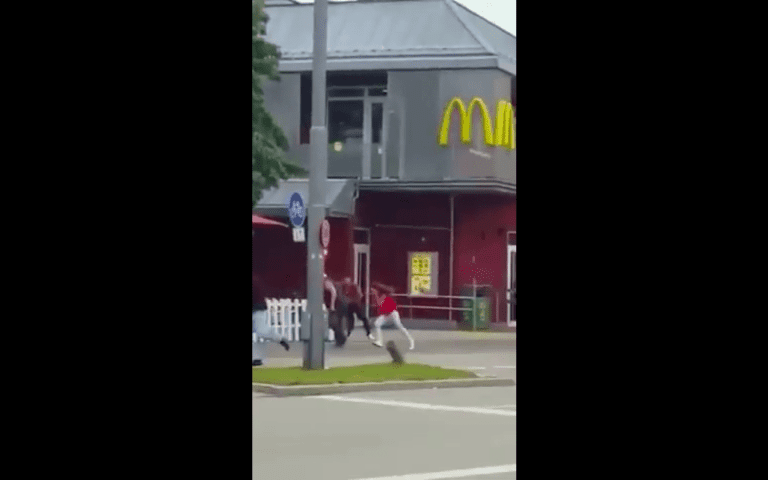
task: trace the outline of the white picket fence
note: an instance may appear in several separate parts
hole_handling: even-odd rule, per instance
[[[279,333],[286,337],[288,342],[296,342],[300,341],[300,323],[302,316],[306,317],[307,302],[306,299],[290,299],[286,298],[278,299],[269,297],[266,301],[270,325],[277,329]],[[333,331],[329,329],[328,340],[333,342],[334,338]],[[264,342],[264,339],[259,337],[258,342]],[[325,304],[322,311],[326,312]]]

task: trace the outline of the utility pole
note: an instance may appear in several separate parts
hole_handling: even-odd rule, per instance
[[[323,286],[324,259],[320,236],[321,225],[325,217],[326,209],[325,200],[326,194],[328,151],[328,133],[326,125],[326,86],[327,22],[328,0],[315,0],[313,8],[314,18],[312,86],[312,106],[310,138],[311,153],[309,170],[310,174],[309,182],[307,248],[308,255],[307,282],[307,306],[310,322],[310,340],[304,347],[304,369],[325,369],[325,335],[328,327],[324,317],[323,306],[324,291]]]

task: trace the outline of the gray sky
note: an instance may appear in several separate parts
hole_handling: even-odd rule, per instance
[[[481,16],[510,33],[516,36],[516,0],[454,0],[470,10]]]
[[[503,29],[516,36],[516,0],[454,0]],[[313,0],[296,0],[302,3],[313,3]]]

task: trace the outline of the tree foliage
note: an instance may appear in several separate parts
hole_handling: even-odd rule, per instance
[[[264,10],[264,0],[253,0],[252,37],[252,206],[261,198],[263,190],[277,186],[279,179],[286,179],[292,176],[308,173],[303,168],[289,161],[284,155],[289,145],[286,136],[266,107],[262,85],[264,79],[279,80],[278,65],[279,52],[278,47],[264,40],[268,18]]]

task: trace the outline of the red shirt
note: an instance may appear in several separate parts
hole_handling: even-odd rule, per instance
[[[390,313],[396,310],[397,306],[394,300],[390,296],[386,296],[380,305],[378,310],[380,315],[385,315]]]

